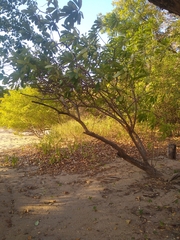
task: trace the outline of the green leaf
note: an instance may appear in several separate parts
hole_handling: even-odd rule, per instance
[[[55,66],[51,65],[46,65],[45,68],[53,68]]]
[[[80,52],[79,54],[81,55],[87,52],[89,50],[87,48],[83,48]]]
[[[71,52],[65,51],[61,57],[62,60],[64,64],[69,63],[73,61],[73,54]]]
[[[63,17],[67,16],[67,13],[62,12],[57,14],[59,14],[59,17]]]
[[[50,13],[54,11],[56,9],[53,7],[48,7],[46,10],[47,13]]]
[[[22,64],[24,65],[25,61],[23,60],[17,60],[17,63]]]
[[[38,220],[34,223],[36,227],[37,226],[38,226],[40,222]]]
[[[3,80],[4,76],[1,72],[0,75],[0,80]]]
[[[82,0],[78,0],[78,2],[79,10],[82,6]]]
[[[58,8],[58,0],[53,0],[53,4],[55,8]]]
[[[101,86],[99,82],[98,81],[95,85],[95,90],[97,93],[100,89],[100,85]]]
[[[77,6],[72,2],[74,1],[69,1],[68,4],[68,6],[74,10],[77,10]]]
[[[112,77],[115,78],[116,78],[120,76],[121,74],[121,72],[119,71]]]
[[[72,10],[70,7],[66,6],[64,6],[61,11],[66,13],[69,14],[73,11]]]
[[[87,59],[88,57],[88,52],[86,52],[82,55],[83,57],[83,58]]]

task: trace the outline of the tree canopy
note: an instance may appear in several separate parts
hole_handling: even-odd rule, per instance
[[[87,35],[80,35],[76,27],[75,23],[79,24],[82,17],[81,8],[81,1],[70,1],[63,8],[59,8],[57,0],[48,1],[46,12],[42,12],[35,1],[17,1],[10,4],[4,0],[0,5],[1,12],[0,29],[3,34],[0,36],[2,61],[1,62],[1,76],[5,84],[13,86],[29,86],[37,88],[40,93],[48,97],[49,101],[45,98],[37,99],[35,103],[51,108],[59,114],[69,116],[82,126],[85,134],[100,140],[117,150],[119,156],[152,175],[156,175],[156,170],[149,164],[145,147],[136,129],[137,122],[147,121],[152,127],[163,126],[164,122],[158,121],[158,116],[161,120],[163,113],[158,110],[165,108],[172,101],[171,97],[178,96],[180,70],[174,71],[174,65],[179,69],[179,42],[178,33],[179,19],[172,18],[144,0],[120,0],[115,2],[115,9],[110,13],[97,19]],[[93,114],[99,114],[110,117],[119,123],[127,132],[140,153],[141,159],[136,159],[126,153],[124,149],[116,143],[99,135],[88,128],[83,120],[84,111]],[[101,45],[99,39],[99,31],[105,32],[110,36],[107,44]],[[178,122],[178,114],[176,110],[179,105],[179,100],[172,107],[174,114],[173,121]],[[9,64],[13,69],[9,75],[4,69]],[[165,90],[171,92],[167,98]],[[164,98],[167,104],[163,105]],[[61,27],[63,17],[65,19]],[[55,107],[52,102],[56,103]]]
[[[56,112],[52,110],[47,108],[45,109],[41,106],[31,102],[44,97],[35,89],[28,87],[20,90],[10,90],[1,98],[0,109],[0,127],[10,128],[18,132],[27,131],[31,132],[35,134],[39,137],[43,134],[45,130],[51,128],[52,124],[56,124],[61,121]]]

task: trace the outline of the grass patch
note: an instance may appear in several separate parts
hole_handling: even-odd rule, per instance
[[[19,161],[19,157],[18,157],[14,155],[12,156],[5,156],[5,161],[8,165],[9,164],[11,165],[9,166],[16,167]]]
[[[46,154],[53,150],[56,151],[61,148],[68,148],[70,152],[71,153],[72,153],[78,149],[87,142],[92,140],[92,138],[84,134],[83,131],[82,127],[77,122],[73,120],[70,120],[65,123],[60,124],[52,127],[50,134],[44,136],[39,145],[39,146],[45,154]],[[109,118],[98,118],[100,119],[93,117],[86,119],[85,122],[90,130],[93,131],[98,134],[113,140],[117,142],[124,139],[126,142],[128,138],[129,138],[127,134],[118,123]]]
[[[69,121],[53,126],[48,135],[45,135],[41,140],[38,146],[39,150],[41,156],[38,161],[41,165],[44,173],[53,169],[54,173],[59,172],[62,170],[69,172],[83,172],[88,169],[95,172],[97,168],[115,160],[117,157],[117,152],[106,144],[83,133],[83,129],[80,124],[73,120],[69,120]],[[140,159],[141,157],[136,147],[132,142],[127,133],[120,125],[119,123],[110,118],[90,117],[84,120],[89,130],[94,132],[106,138],[115,142],[131,156]],[[158,132],[152,132],[145,124],[144,128],[142,125],[137,127],[137,131],[140,135],[144,144],[147,149],[147,153],[151,163],[156,164],[156,157],[162,155],[162,156],[166,154],[167,142],[163,143],[159,141]]]

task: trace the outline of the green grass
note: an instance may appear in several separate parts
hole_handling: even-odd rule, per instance
[[[19,157],[18,157],[14,155],[12,156],[7,156],[5,157],[5,161],[6,163],[10,163],[11,166],[14,167],[18,164],[19,160]]]
[[[45,135],[43,139],[40,140],[39,146],[41,150],[45,154],[51,154],[50,165],[60,161],[64,158],[71,155],[77,150],[86,158],[89,153],[89,150],[84,150],[90,141],[95,140],[91,137],[83,133],[84,130],[80,124],[74,120],[67,120],[67,121],[52,127],[49,135]],[[119,123],[111,118],[107,117],[106,118],[89,116],[83,119],[89,130],[119,144],[125,148],[129,148],[131,155],[132,151],[132,146],[134,147],[133,152],[135,152],[135,147],[127,132],[123,129]],[[143,142],[147,150],[149,155],[152,159],[159,155],[160,150],[161,152],[162,143],[159,139],[159,134],[157,131],[153,131],[145,124],[141,124],[136,127],[136,131],[139,135]],[[93,156],[90,157],[93,159]]]
[[[39,145],[42,150],[46,154],[52,150],[58,151],[60,147],[61,148],[66,147],[68,148],[70,152],[72,152],[79,148],[80,145],[84,144],[84,143],[92,140],[92,138],[88,136],[83,133],[83,129],[80,124],[73,120],[70,120],[65,123],[59,124],[55,126],[53,126],[49,135],[44,136]],[[100,135],[116,141],[124,139],[127,141],[128,137],[127,133],[125,131],[118,123],[113,120],[109,118],[98,118],[100,119],[93,117],[86,119],[85,121],[90,131],[92,131]]]
[[[112,119],[110,118],[106,118],[90,117],[86,119],[85,118],[85,123],[89,129],[90,130],[106,137],[117,138],[124,137],[124,135],[127,135],[120,125]],[[69,120],[69,121],[60,125],[55,126],[53,129],[54,130],[60,135],[62,136],[62,138],[78,140],[83,138],[84,139],[89,139],[89,137],[84,135],[83,133],[83,129],[80,124],[73,120]]]

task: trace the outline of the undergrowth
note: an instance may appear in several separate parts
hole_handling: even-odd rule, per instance
[[[49,134],[44,136],[42,140],[40,142],[39,146],[45,154],[49,152],[49,151],[56,150],[60,148],[67,148],[71,151],[72,151],[76,150],[79,146],[84,144],[87,142],[92,140],[92,138],[84,134],[82,128],[78,123],[73,120],[70,120],[65,123],[59,124],[55,126],[53,126]],[[109,118],[99,118],[99,119],[91,117],[91,118],[86,119],[85,122],[90,130],[93,131],[98,134],[118,142],[118,140],[123,140],[123,139],[127,141],[128,137],[127,133],[122,129],[120,125],[111,119]]]
[[[93,139],[83,133],[83,129],[77,122],[73,120],[66,121],[67,122],[53,126],[49,134],[45,135],[41,141],[40,140],[39,146],[42,152],[51,156],[50,161],[51,164],[55,163],[68,156],[73,154],[76,151],[80,151],[84,156],[87,154],[85,150],[88,143]],[[137,149],[133,145],[126,131],[116,122],[110,118],[100,118],[90,117],[85,120],[86,125],[90,130],[115,142],[120,144],[125,150],[128,149],[128,154],[134,154],[138,157]],[[159,136],[159,132],[150,130],[147,125],[142,125],[142,124],[135,129],[141,137],[151,159],[153,159],[161,154],[159,146],[162,145],[162,140]],[[163,139],[164,144],[168,144],[166,142],[171,140],[164,141]]]

